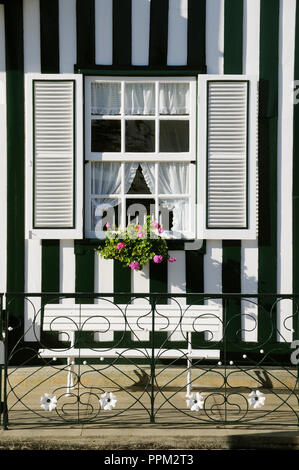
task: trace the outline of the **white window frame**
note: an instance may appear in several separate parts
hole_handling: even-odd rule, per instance
[[[155,193],[147,195],[131,194],[125,195],[123,183],[120,194],[110,196],[121,200],[122,206],[122,212],[121,216],[122,226],[126,218],[126,210],[125,199],[155,199],[155,217],[158,221],[158,199],[172,199],[176,198],[189,199],[189,212],[190,230],[186,232],[179,232],[165,231],[162,235],[166,238],[194,239],[195,235],[196,221],[195,192],[196,164],[190,162],[196,162],[196,95],[197,77],[134,77],[86,76],[85,81],[85,204],[85,238],[106,238],[106,232],[91,231],[91,162],[120,162],[122,166],[122,178],[124,182],[124,163],[140,161],[154,163],[156,175]],[[121,152],[91,152],[91,120],[96,118],[91,113],[91,83],[95,81],[121,83],[121,112],[117,115],[103,115],[98,119],[112,119],[121,120]],[[160,82],[173,83],[188,83],[190,87],[190,115],[159,115],[159,99],[158,86]],[[125,82],[138,83],[155,83],[155,115],[124,115],[124,88]],[[189,163],[189,190],[187,194],[171,195],[158,194],[158,163],[166,163],[175,162]],[[158,152],[159,134],[159,120],[189,120],[189,152],[180,152],[176,153]],[[124,133],[125,120],[155,120],[155,152],[125,152]]]

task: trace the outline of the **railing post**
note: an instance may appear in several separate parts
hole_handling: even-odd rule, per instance
[[[151,401],[150,422],[152,424],[156,423],[155,422],[154,404],[155,400],[154,394],[155,372],[155,301],[153,296],[150,296],[150,300],[152,315],[152,325],[151,332],[152,330],[151,341],[151,395],[150,393]]]

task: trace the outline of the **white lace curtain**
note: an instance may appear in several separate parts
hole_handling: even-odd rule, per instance
[[[113,82],[93,82],[91,85],[91,113],[94,115],[118,115],[121,111],[121,84]],[[125,83],[125,96],[124,103],[126,115],[155,115],[155,83]],[[159,94],[159,113],[163,115],[180,115],[189,114],[189,83],[175,83],[161,82]]]
[[[155,115],[155,85],[152,83],[131,83],[133,84],[127,83],[125,89],[125,115]]]
[[[120,83],[106,82],[92,82],[91,87],[91,115],[116,115],[120,114],[121,108],[121,87]]]
[[[95,162],[91,164],[91,191],[92,195],[108,195],[119,194],[121,190],[121,165],[117,162],[113,162],[97,163]],[[93,227],[96,223],[96,217],[102,216],[104,211],[109,210],[109,208],[117,206],[119,202],[119,198],[107,197],[108,198],[96,198],[92,200],[93,216]],[[129,190],[135,175],[138,167],[138,163],[127,163],[125,166],[125,193]]]

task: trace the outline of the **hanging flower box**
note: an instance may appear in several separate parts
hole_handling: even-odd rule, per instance
[[[125,230],[116,230],[107,223],[106,225],[107,231],[107,236],[105,240],[104,246],[99,246],[96,252],[106,259],[114,259],[120,261],[124,266],[129,267],[133,270],[142,270],[143,266],[151,260],[157,264],[163,263],[167,261],[171,262],[175,262],[177,258],[169,257],[167,244],[165,239],[161,237],[163,230],[162,226],[158,222],[152,221],[148,215],[145,225],[133,224],[129,224]]]

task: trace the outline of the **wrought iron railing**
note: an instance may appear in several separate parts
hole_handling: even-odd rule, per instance
[[[121,304],[119,300],[129,298],[127,293],[117,293],[118,304],[114,302],[114,294],[10,293],[0,297],[2,344],[5,350],[1,372],[1,406],[3,427],[31,424],[35,425],[88,423],[122,425],[152,423],[174,425],[299,425],[298,363],[297,358],[299,295],[251,294],[188,294],[186,303],[186,294],[131,294],[131,302]]]

